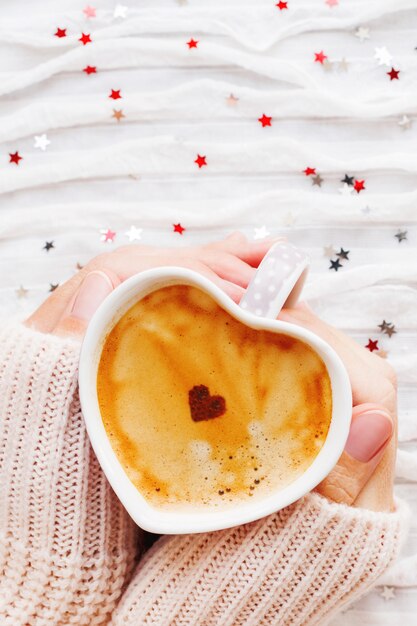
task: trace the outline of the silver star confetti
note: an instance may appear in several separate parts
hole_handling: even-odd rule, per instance
[[[320,175],[320,174],[315,175],[317,176],[312,177],[312,185],[315,186],[321,187],[323,180],[323,179]]]
[[[383,589],[383,590],[380,594],[381,597],[386,601],[390,600],[395,598],[395,592],[393,587],[384,586]]]
[[[370,31],[369,27],[367,27],[359,26],[355,32],[355,36],[359,38],[359,39],[362,44],[365,40],[370,39]]]
[[[397,234],[395,236],[398,240],[399,244],[400,243],[405,240],[407,240],[407,231],[403,231],[399,230]]]
[[[398,123],[399,126],[404,130],[410,129],[412,124],[412,121],[409,119],[407,115],[403,115],[401,119]]]
[[[349,64],[347,60],[345,58],[341,58],[343,59],[338,63],[338,70],[340,71],[347,72]]]
[[[236,105],[239,100],[235,95],[231,93],[226,99],[226,102],[228,106],[236,106]]]
[[[24,298],[26,298],[27,294],[29,290],[24,288],[21,284],[19,288],[20,289],[16,289],[16,294],[19,299]]]

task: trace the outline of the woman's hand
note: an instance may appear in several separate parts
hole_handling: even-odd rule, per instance
[[[126,279],[144,270],[161,266],[179,266],[191,269],[210,279],[238,303],[262,259],[272,245],[283,238],[272,238],[251,242],[241,233],[236,231],[224,239],[200,246],[177,248],[157,247],[142,245],[123,246],[111,252],[102,254],[94,258],[77,274],[57,289],[53,293],[25,323],[39,332],[82,337],[89,321],[98,306],[111,291]]]
[[[335,501],[376,510],[391,510],[393,506],[393,484],[396,442],[392,434],[396,426],[396,381],[394,371],[385,361],[358,345],[355,341],[316,317],[307,307],[300,305],[293,309],[287,309],[280,312],[279,319],[304,326],[320,336],[334,348],[346,366],[352,384],[353,396],[352,425],[346,448],[334,470],[317,488],[320,493]],[[161,248],[142,245],[126,246],[95,257],[77,274],[57,289],[25,323],[39,332],[82,337],[89,320],[104,298],[119,284],[134,274],[150,268],[167,265],[186,267],[205,275],[227,293],[235,302],[239,302],[257,267],[269,249],[279,238],[251,242],[239,231],[222,240],[201,246],[180,248]]]
[[[391,435],[396,431],[396,378],[394,370],[386,361],[365,349],[348,336],[322,321],[303,303],[292,309],[285,309],[279,314],[279,319],[303,326],[318,335],[333,347],[344,363],[352,385],[353,403],[351,429],[345,449],[337,465],[325,480],[317,487],[317,491],[332,500],[379,511],[388,511],[393,509],[393,488],[396,447],[396,437]]]

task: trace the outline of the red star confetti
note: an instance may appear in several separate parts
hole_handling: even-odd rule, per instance
[[[86,34],[82,33],[81,38],[80,36],[79,41],[83,43],[83,45],[86,45],[87,43],[91,43],[92,41],[90,37],[90,34]]]
[[[109,97],[110,98],[114,100],[121,99],[122,97],[120,93],[121,90],[114,90],[112,89],[110,94]]]
[[[387,74],[390,78],[391,82],[393,80],[399,80],[399,76],[400,70],[396,70],[393,68],[391,68],[390,72],[387,72]]]
[[[374,340],[368,339],[368,344],[364,347],[366,348],[371,352],[379,350],[378,344],[378,340],[372,341]]]
[[[335,6],[338,6],[338,0],[325,0],[325,4],[326,4],[331,8]]]
[[[196,48],[197,48],[199,41],[192,38],[187,43],[189,49]]]
[[[83,73],[84,72],[88,75],[92,74],[97,72],[96,67],[97,66],[92,66],[88,65],[83,69]]]
[[[58,27],[57,30],[54,35],[55,36],[59,38],[63,38],[67,36],[66,33],[66,29],[62,29]]]
[[[174,230],[174,232],[178,232],[181,236],[186,229],[179,223],[177,224],[173,224]]]
[[[9,157],[10,157],[9,163],[14,163],[18,166],[20,159],[21,161],[23,157],[20,156],[17,150],[15,153],[9,153]]]
[[[276,4],[276,7],[281,11],[285,9],[288,9],[288,2],[284,1],[281,1]]]
[[[314,168],[308,167],[303,171],[306,176],[315,175],[316,173],[316,169]]]
[[[360,193],[360,191],[365,190],[365,180],[355,180],[354,184],[354,188],[357,193]]]
[[[320,53],[313,53],[315,54],[315,58],[314,61],[323,64],[325,60],[325,59],[329,58],[325,55],[323,51],[318,52]]]
[[[84,15],[85,13],[86,18],[89,18],[96,17],[96,8],[88,6],[86,6],[83,10]]]
[[[207,165],[206,160],[206,156],[202,156],[198,154],[197,157],[194,162],[198,165],[199,169],[200,168]]]
[[[272,117],[267,116],[264,114],[263,113],[262,117],[258,118],[258,120],[262,125],[262,127],[271,126],[272,118]]]
[[[102,229],[101,231],[100,229],[101,237],[101,241],[106,242],[113,242],[116,235],[116,232],[115,232],[110,229],[104,230],[106,229]]]

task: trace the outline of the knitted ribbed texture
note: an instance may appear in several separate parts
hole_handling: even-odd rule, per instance
[[[77,374],[79,343],[47,336],[19,326],[7,328],[0,333],[0,623],[4,626],[57,626],[62,624],[91,625],[106,624],[134,565],[136,530],[105,479],[87,439],[77,393]]]
[[[396,513],[375,513],[329,502],[317,494],[310,494],[279,512],[257,521],[226,530],[197,535],[165,536],[158,540],[146,554],[138,566],[134,578],[114,614],[112,626],[132,625],[209,626],[304,626],[322,625],[346,603],[364,593],[378,578],[396,556],[400,543],[400,536],[407,522],[407,513],[401,503]]]
[[[402,504],[396,513],[379,514],[332,503],[313,493],[284,510],[252,523],[217,532],[160,538],[145,555],[132,578],[136,536],[135,528],[106,481],[89,444],[79,406],[76,380],[79,344],[38,333],[21,326],[12,326],[0,331],[0,626],[63,626],[69,624],[94,626],[111,622],[112,626],[296,626],[322,625],[345,603],[361,595],[375,582],[397,554],[405,518]]]

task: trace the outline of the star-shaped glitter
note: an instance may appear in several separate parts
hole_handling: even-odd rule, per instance
[[[398,123],[399,126],[404,130],[410,129],[412,124],[412,121],[408,117],[407,115],[403,115],[401,119]]]
[[[399,244],[400,243],[405,240],[407,240],[407,231],[403,231],[399,230],[395,236],[398,240]]]
[[[392,326],[392,323],[386,322],[385,319],[384,319],[381,324],[378,325],[378,328],[380,328],[381,332],[385,332],[386,329]]]
[[[66,28],[64,29],[62,29],[58,27],[56,32],[54,33],[54,37],[55,36],[59,38],[63,38],[67,36],[66,33]]]
[[[86,6],[83,10],[84,15],[85,13],[86,18],[89,18],[96,17],[96,8],[90,6]]]
[[[115,232],[110,229],[101,229],[100,232],[101,235],[100,240],[103,242],[113,242],[116,235],[116,232]]]
[[[355,32],[355,36],[359,38],[359,39],[362,44],[365,40],[370,39],[370,31],[369,27],[367,27],[359,26]]]
[[[391,55],[388,51],[386,47],[382,47],[380,48],[376,47],[375,50],[374,58],[378,61],[378,65],[385,65],[389,67],[391,63],[392,59]]]
[[[373,340],[369,338],[368,340],[368,344],[364,347],[366,348],[371,352],[379,350],[378,344],[378,340]]]
[[[42,134],[42,135],[33,137],[35,141],[34,143],[34,147],[43,150],[41,151],[45,151],[48,145],[51,143],[48,139],[46,134]]]
[[[95,73],[97,73],[97,69],[96,66],[92,66],[88,65],[82,71],[88,75]]]
[[[27,294],[29,290],[24,288],[21,284],[18,290],[17,288],[15,291],[16,294],[19,299],[24,298],[26,298]]]
[[[348,183],[343,183],[342,187],[339,188],[339,192],[343,195],[345,196],[350,195],[353,193],[353,187],[347,184]]]
[[[395,70],[392,66],[391,70],[386,74],[390,77],[390,81],[395,80],[399,80],[399,76],[400,70]]]
[[[338,62],[338,67],[339,71],[343,71],[345,72],[348,70],[349,64],[347,60],[343,57],[339,63]]]
[[[359,193],[363,190],[365,190],[365,180],[355,180],[354,185],[354,190],[358,193]]]
[[[92,42],[90,35],[91,34],[86,34],[82,33],[80,39],[79,37],[79,41],[83,43],[83,45],[85,45]]]
[[[118,90],[111,89],[111,93],[109,94],[109,98],[113,99],[114,100],[121,99],[122,97],[120,93],[121,90],[120,89]]]
[[[264,114],[263,113],[262,117],[258,118],[258,120],[262,125],[262,127],[271,126],[272,118]]]
[[[123,113],[122,109],[119,110],[113,109],[113,113],[111,117],[116,119],[119,123],[121,120],[121,119],[126,117]]]
[[[391,338],[393,334],[396,334],[397,332],[394,325],[386,323],[385,327],[380,327],[383,325],[379,325],[379,326],[384,334],[388,335],[389,338]]]
[[[279,1],[276,5],[277,8],[281,11],[287,9],[288,9],[288,2],[286,1]]]
[[[53,292],[54,291],[59,287],[59,283],[53,284],[54,283],[50,283],[49,292]]]
[[[330,265],[329,269],[332,270],[332,269],[336,271],[336,273],[341,266],[342,268],[342,264],[341,264],[339,259],[338,258],[335,260],[330,259]]]
[[[394,589],[393,587],[384,586],[383,589],[383,590],[380,594],[381,597],[386,601],[390,600],[395,598],[395,594]]]
[[[181,236],[186,229],[179,223],[177,224],[173,224],[174,230],[174,232],[178,232]]]
[[[293,215],[291,211],[288,211],[285,216],[283,222],[285,226],[290,227],[296,222],[297,218]]]
[[[255,231],[254,238],[255,240],[259,239],[263,239],[269,235],[270,233],[267,229],[265,225],[264,225],[259,228],[255,227],[254,230]]]
[[[20,163],[18,162],[24,158],[19,155],[18,151],[14,152],[16,153],[9,153],[9,163],[14,163],[17,165]]]
[[[198,154],[197,157],[194,162],[198,165],[199,169],[203,167],[203,166],[207,166],[206,157],[207,156],[202,156]]]
[[[198,46],[199,41],[192,38],[187,42],[189,49],[195,48],[199,47]]]
[[[130,242],[141,239],[141,235],[143,231],[143,229],[135,227],[136,226],[132,225],[129,230],[124,233],[128,238]]]
[[[354,177],[352,176],[348,176],[348,174],[345,174],[344,178],[342,179],[341,180],[342,183],[346,183],[348,185],[353,186],[354,184]]]
[[[315,175],[317,176],[313,176],[312,180],[312,184],[313,186],[317,186],[321,187],[323,180],[323,179],[320,175],[320,174]]]
[[[316,168],[306,167],[306,169],[302,171],[306,176],[315,175],[316,173]]]
[[[335,6],[338,6],[338,0],[325,0],[325,4],[326,4],[331,8]]]
[[[348,256],[350,251],[344,250],[341,246],[340,251],[335,255],[340,259],[349,260],[349,258]]]
[[[117,4],[114,10],[113,17],[116,18],[126,18],[127,16],[128,7],[120,4]]]
[[[238,98],[231,93],[226,99],[226,103],[230,106],[235,106],[239,100],[239,98]]]
[[[44,246],[43,249],[47,252],[49,252],[49,250],[54,248],[54,241],[46,241]]]
[[[328,58],[327,55],[325,55],[323,51],[321,51],[317,53],[313,53],[315,54],[315,58],[314,61],[323,64],[324,60]]]
[[[323,62],[322,65],[323,68],[326,72],[333,71],[333,62],[326,58]]]
[[[333,246],[331,245],[327,246],[326,246],[323,248],[324,252],[324,256],[330,258],[335,254],[335,250]]]

